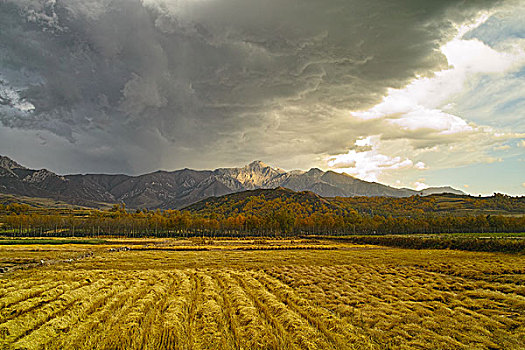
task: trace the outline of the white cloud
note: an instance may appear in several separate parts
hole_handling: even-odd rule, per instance
[[[361,138],[355,141],[355,145],[360,147],[371,146],[373,145],[372,140],[372,136],[368,136],[364,138]]]
[[[388,122],[393,125],[397,126],[404,130],[431,129],[443,134],[451,134],[463,132],[470,132],[474,130],[472,126],[468,125],[466,121],[456,116],[449,114],[437,109],[426,109],[423,107],[415,106],[414,109],[405,114],[401,117],[393,119],[388,119]]]
[[[523,63],[525,56],[522,48],[518,46],[511,48],[507,51],[503,52],[499,52],[480,41],[476,39],[466,40],[460,39],[456,39],[442,46],[441,50],[445,55],[455,74],[455,79],[460,81],[465,79],[467,73],[499,73],[507,71],[512,68]],[[452,74],[448,74],[449,79]],[[461,75],[457,75],[459,72]]]
[[[459,117],[443,111],[453,107],[450,100],[454,95],[460,93],[469,79],[475,74],[493,74],[502,73],[525,64],[525,52],[519,47],[514,47],[508,52],[499,52],[495,50],[476,39],[464,40],[457,38],[441,47],[441,51],[447,58],[450,68],[435,73],[433,77],[416,79],[403,89],[390,89],[381,103],[368,110],[353,112],[352,116],[364,119],[386,118],[393,124],[409,130],[428,128],[437,130],[447,133],[453,133],[474,130],[466,121]]]
[[[332,157],[329,166],[337,165],[339,161],[355,165],[348,169],[358,176],[369,178],[376,178],[398,168],[427,169],[427,164],[434,168],[454,167],[474,163],[487,163],[502,162],[503,158],[491,156],[490,151],[497,150],[506,150],[510,146],[501,146],[502,142],[521,137],[522,133],[480,125],[466,119],[455,112],[455,99],[473,81],[482,77],[489,79],[510,74],[525,65],[525,45],[517,43],[499,46],[500,52],[477,39],[463,40],[464,34],[484,23],[490,17],[486,13],[473,23],[459,29],[459,34],[440,48],[447,59],[449,66],[430,77],[419,77],[402,89],[389,89],[387,94],[380,103],[367,110],[352,112],[353,119],[369,123],[376,122],[374,148],[368,152],[358,152],[353,149],[348,152]],[[415,158],[423,159],[414,165],[407,162]],[[369,138],[363,138],[359,143],[366,144]],[[525,139],[520,144],[525,147]]]
[[[328,165],[336,171],[340,172],[344,172],[367,181],[377,181],[383,172],[410,168],[423,169],[426,165],[422,162],[418,162],[414,165],[412,160],[398,156],[390,156],[380,153],[379,148],[380,144],[380,140],[378,136],[369,136],[363,139],[359,139],[355,141],[355,145],[359,147],[366,146],[370,146],[370,149],[362,151],[358,149],[353,149],[344,154],[336,155],[328,160]]]
[[[0,110],[5,109],[14,109],[19,111],[23,113],[33,111],[36,107],[31,103],[22,98],[17,90],[12,87],[6,82],[0,79]]]
[[[418,162],[414,165],[414,168],[422,170],[427,168],[426,164],[420,161]]]
[[[414,188],[418,191],[425,189],[429,187],[428,185],[422,182],[417,181],[413,183]]]

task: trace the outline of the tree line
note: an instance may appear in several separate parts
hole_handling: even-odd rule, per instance
[[[525,216],[482,215],[466,216],[432,214],[399,216],[360,213],[350,208],[334,206],[323,203],[300,203],[281,198],[269,200],[258,198],[249,205],[230,210],[203,210],[196,212],[188,210],[141,210],[129,211],[122,205],[115,205],[111,210],[34,210],[27,208],[0,206],[0,234],[7,236],[110,236],[135,237],[149,236],[164,237],[197,236],[241,236],[245,235],[260,236],[280,236],[310,234],[339,235],[366,234],[373,235],[419,233],[490,232],[525,232]]]

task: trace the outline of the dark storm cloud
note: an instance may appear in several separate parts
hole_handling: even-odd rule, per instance
[[[119,164],[131,164],[122,171],[137,172],[155,168],[204,167],[237,164],[255,159],[265,159],[285,167],[304,167],[322,155],[344,152],[353,145],[356,136],[364,135],[372,123],[351,120],[348,111],[367,108],[378,102],[389,87],[399,88],[418,75],[428,74],[447,64],[437,48],[454,34],[454,25],[474,16],[479,10],[496,2],[430,1],[340,1],[142,0],[55,1],[51,0],[2,0],[0,6],[0,82],[18,95],[12,98],[31,103],[35,110],[24,111],[9,101],[0,106],[1,135],[11,128],[49,131],[68,140],[73,154],[78,154],[78,163],[71,162],[72,169],[83,169],[82,164],[98,161],[109,162],[117,156],[114,152],[99,152],[103,148],[121,150]]]

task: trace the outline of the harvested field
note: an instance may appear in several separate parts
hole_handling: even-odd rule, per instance
[[[224,243],[224,249],[208,250],[109,250],[117,246],[13,246],[0,248],[0,258],[39,259],[38,255],[57,260],[92,252],[77,259],[19,269],[0,275],[0,343],[6,349],[386,349],[523,349],[525,345],[525,261],[524,255],[436,250],[412,250],[340,244],[329,249],[287,249],[249,250],[226,249],[228,244]],[[247,243],[231,241],[233,248]]]

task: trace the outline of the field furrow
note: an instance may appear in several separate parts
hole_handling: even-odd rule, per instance
[[[134,337],[138,331],[137,326],[141,312],[155,300],[155,279],[151,276],[146,275],[141,277],[136,283],[134,287],[136,292],[122,305],[112,313],[108,314],[106,319],[97,321],[102,323],[103,332],[96,334],[94,338],[90,339],[89,345],[83,348],[120,349],[128,349],[133,342],[142,340]],[[134,336],[130,338],[130,334]]]
[[[220,289],[224,302],[231,329],[233,334],[235,349],[283,349],[290,348],[288,339],[284,337],[284,331],[280,327],[274,328],[271,322],[267,320],[264,314],[260,312],[252,298],[247,293],[231,275],[232,270],[222,271],[216,271],[213,275]]]
[[[260,311],[264,314],[274,327],[280,329],[281,337],[285,339],[296,348],[305,349],[332,349],[335,345],[326,336],[299,314],[289,308],[283,303],[273,294],[269,291],[257,280],[245,273],[244,274],[234,273],[233,275],[247,292],[255,303]]]
[[[189,299],[188,324],[186,336],[189,340],[191,345],[190,349],[194,349],[197,338],[196,330],[197,324],[197,311],[198,305],[201,301],[201,281],[198,275],[196,270],[192,270],[190,274],[191,287],[190,292]]]
[[[369,349],[374,348],[369,339],[361,334],[359,330],[353,325],[340,318],[333,312],[321,306],[312,300],[309,300],[300,296],[291,288],[279,280],[272,277],[262,271],[251,272],[252,277],[258,280],[266,289],[272,293],[291,309],[299,314],[312,325],[316,327],[321,332],[339,349]]]
[[[10,298],[16,301],[15,297],[17,292],[19,297],[23,295],[23,294],[31,291],[35,289],[40,289],[46,285],[57,285],[57,280],[45,274],[36,274],[29,278],[25,277],[17,280],[5,281],[0,288],[0,303],[4,303],[6,305],[11,302],[6,300]]]
[[[157,344],[158,349],[190,349],[191,342],[186,335],[190,333],[188,329],[189,325],[190,306],[191,302],[189,298],[192,287],[192,283],[186,271],[175,271],[178,281],[176,289],[173,293],[167,296],[164,309],[163,322],[161,326],[160,338]]]
[[[141,293],[143,285],[134,278],[125,279],[114,281],[118,286],[113,294],[108,299],[105,303],[95,308],[90,308],[89,312],[86,312],[86,316],[77,325],[62,336],[53,339],[46,347],[49,349],[58,349],[65,348],[69,346],[76,349],[91,349],[95,348],[97,343],[106,336],[111,336],[104,333],[111,317],[118,313],[122,306],[126,304],[130,299],[135,297]]]
[[[379,266],[367,268],[355,266],[342,266],[338,267],[321,267],[272,269],[269,274],[287,285],[301,296],[307,298],[313,298],[322,306],[338,314],[344,319],[360,328],[378,343],[384,343],[384,337],[386,333],[390,334],[389,346],[428,347],[432,344],[438,344],[442,347],[466,347],[479,346],[483,348],[515,346],[520,343],[519,336],[513,336],[509,333],[504,337],[498,337],[500,344],[492,340],[496,332],[501,334],[517,327],[521,317],[495,319],[483,314],[487,310],[495,309],[501,311],[508,309],[500,299],[504,299],[512,305],[515,311],[523,307],[520,296],[515,295],[509,300],[501,293],[473,289],[474,285],[466,281],[447,278],[443,279],[435,278],[419,271],[412,272],[402,268],[398,271],[391,267]],[[402,277],[404,275],[413,276],[409,279]]]
[[[195,334],[194,349],[233,349],[233,342],[229,330],[229,324],[223,312],[223,300],[219,293],[219,289],[217,283],[209,275],[204,272],[198,272],[196,276],[199,280],[199,284],[201,289],[198,300],[195,317]]]
[[[72,263],[59,263],[0,274],[0,349],[195,350],[210,350],[395,349],[511,349],[525,349],[525,286],[518,280],[525,265],[522,255],[423,250],[411,251],[402,249],[278,250],[241,251],[222,248],[233,243],[222,241],[206,250],[162,251],[124,249],[115,253],[103,248],[92,258]],[[252,244],[236,239],[234,247]],[[171,240],[175,247],[180,240]]]
[[[89,274],[86,274],[82,276],[77,276],[74,274],[70,274],[60,283],[55,283],[34,288],[39,293],[27,293],[21,297],[19,293],[18,301],[4,306],[0,312],[0,324],[29,312],[33,312],[40,307],[56,300],[62,295],[75,289],[90,284],[94,277]]]
[[[168,307],[168,301],[170,296],[178,292],[178,288],[180,284],[180,277],[175,272],[168,272],[164,277],[164,287],[157,290],[157,293],[162,293],[158,296],[158,300],[154,307],[150,309],[145,313],[141,328],[142,349],[157,349],[161,348],[160,340],[162,335],[164,322],[165,324],[166,311]]]
[[[154,331],[152,328],[154,319],[160,305],[164,302],[173,280],[165,273],[158,273],[154,276],[148,276],[147,283],[148,292],[134,302],[122,316],[119,320],[118,324],[111,332],[116,335],[112,341],[118,342],[120,348],[125,349],[145,349],[147,345],[147,334]]]
[[[2,311],[0,314],[3,316],[11,312],[6,311],[11,307],[30,299],[38,297],[45,293],[53,290],[57,287],[59,287],[65,283],[54,281],[47,283],[41,284],[35,283],[34,285],[27,288],[19,288],[15,286],[10,288],[6,291],[4,296],[0,300],[0,306],[2,307]]]
[[[82,303],[85,299],[97,291],[109,282],[99,280],[92,283],[82,284],[74,285],[67,293],[63,293],[56,299],[40,307],[33,312],[24,314],[17,318],[8,321],[0,325],[2,333],[6,335],[5,340],[8,342],[15,342],[31,333],[54,318],[62,315],[76,303]]]
[[[108,300],[124,287],[117,281],[112,281],[98,289],[94,296],[85,298],[85,302],[76,304],[68,309],[64,314],[51,320],[27,336],[14,343],[14,347],[23,349],[51,348],[53,340],[63,337],[67,334],[75,329],[77,325],[85,320],[91,314],[99,308],[104,307]]]

